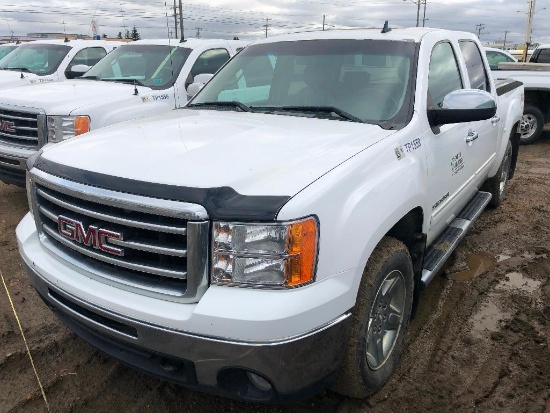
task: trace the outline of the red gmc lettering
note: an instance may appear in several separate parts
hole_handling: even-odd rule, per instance
[[[58,232],[63,236],[69,239],[109,254],[120,256],[124,256],[124,249],[114,247],[107,245],[107,238],[118,240],[122,240],[122,234],[100,228],[90,225],[87,230],[86,230],[81,222],[62,216],[58,216]]]
[[[15,127],[15,123],[11,121],[1,120],[0,121],[0,131],[11,132],[11,133],[16,132]]]

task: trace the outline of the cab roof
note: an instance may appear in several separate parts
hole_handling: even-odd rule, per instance
[[[463,38],[476,38],[471,32],[460,32],[434,28],[414,28],[392,29],[390,32],[382,33],[382,28],[364,29],[333,30],[304,32],[280,35],[257,41],[251,44],[291,41],[331,39],[339,39],[360,40],[369,39],[376,40],[405,41],[420,42],[422,38],[431,33],[437,33],[446,34],[448,38],[454,38],[458,35]]]

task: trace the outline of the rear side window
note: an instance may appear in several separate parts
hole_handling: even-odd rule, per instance
[[[460,41],[460,48],[466,65],[467,71],[470,81],[470,85],[472,89],[477,89],[486,91],[490,91],[490,85],[483,61],[481,53],[476,43],[472,41]]]
[[[229,52],[225,49],[212,49],[202,53],[197,59],[190,72],[191,76],[194,77],[199,74],[212,74],[216,73],[218,69],[222,66],[228,61],[230,57]],[[190,83],[190,78],[187,83]]]
[[[539,63],[550,63],[550,48],[548,49],[542,49],[539,51],[537,56],[535,60],[533,60],[534,62]]]
[[[432,52],[430,63],[428,81],[428,89],[432,102],[432,106],[437,107],[442,107],[444,97],[449,93],[463,88],[460,72],[454,52],[451,45],[445,41],[436,45]]]
[[[91,47],[93,48],[88,48],[80,50],[74,57],[70,64],[68,68],[70,70],[71,66],[82,64],[89,66],[93,66],[98,63],[100,59],[104,57],[107,53],[105,49],[101,47]]]

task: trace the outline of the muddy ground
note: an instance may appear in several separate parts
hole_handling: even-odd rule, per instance
[[[550,412],[550,133],[546,131],[543,139],[534,145],[521,148],[517,172],[504,205],[498,209],[486,211],[459,247],[447,267],[422,294],[422,300],[417,317],[412,322],[401,363],[392,378],[382,390],[368,400],[347,399],[329,391],[296,405],[272,406],[236,402],[195,392],[152,378],[121,365],[93,349],[62,326],[34,292],[20,264],[14,233],[15,227],[28,209],[24,190],[0,184],[0,267],[12,296],[52,412],[361,412]],[[0,285],[0,412],[44,412],[46,408],[4,288]],[[464,273],[468,263],[487,270],[480,274]]]

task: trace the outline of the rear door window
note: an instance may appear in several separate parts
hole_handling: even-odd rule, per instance
[[[470,87],[473,89],[477,89],[490,92],[490,84],[483,61],[481,53],[476,43],[472,41],[459,41],[460,47],[466,65],[467,71],[470,81]]]

